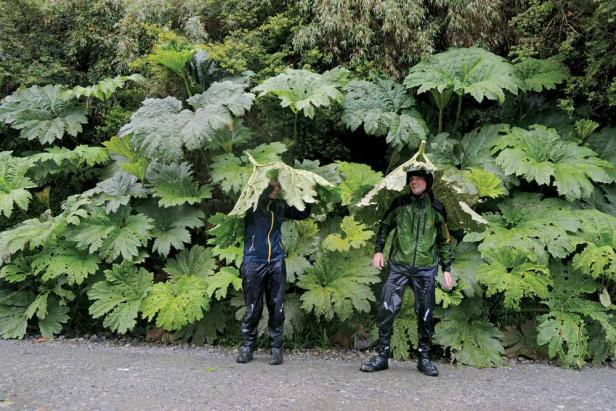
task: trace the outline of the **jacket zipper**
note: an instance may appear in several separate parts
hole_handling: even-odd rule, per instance
[[[252,238],[252,243],[250,248],[249,251],[250,252],[254,250],[254,241],[255,235],[253,235]]]
[[[418,211],[417,228],[415,242],[415,246],[413,260],[412,267],[415,267],[416,257],[418,245],[419,233],[421,217],[420,209]],[[422,209],[423,207],[423,203],[419,203],[422,205]],[[425,221],[425,216],[424,219]]]
[[[274,213],[270,210],[271,200],[268,204],[267,209],[271,214],[271,225],[267,235],[268,249],[268,264],[271,260],[271,256],[272,248],[271,244],[270,235],[273,229],[274,223]]]

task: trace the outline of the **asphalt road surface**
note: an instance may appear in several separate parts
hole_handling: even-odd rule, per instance
[[[616,410],[616,369],[609,367],[586,367],[580,371],[559,368],[545,364],[515,362],[509,366],[490,369],[478,369],[438,363],[441,375],[437,378],[426,377],[415,371],[416,362],[391,361],[389,370],[372,374],[363,373],[358,370],[360,363],[370,355],[355,352],[339,353],[292,352],[286,354],[282,366],[269,366],[269,352],[260,350],[250,364],[235,364],[235,351],[214,347],[202,347],[122,344],[117,342],[96,342],[78,339],[46,342],[0,340],[0,409],[55,410],[189,410],[193,409],[222,410],[236,409],[245,410],[299,409],[320,410],[386,410],[390,409],[455,410],[467,409],[504,410]]]

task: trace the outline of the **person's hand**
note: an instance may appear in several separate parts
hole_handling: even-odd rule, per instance
[[[382,252],[378,252],[374,254],[372,261],[372,266],[380,270],[383,268],[384,264],[384,255]]]
[[[453,281],[451,276],[451,272],[450,271],[446,271],[442,274],[444,274],[444,286],[446,289],[450,289],[453,285]]]

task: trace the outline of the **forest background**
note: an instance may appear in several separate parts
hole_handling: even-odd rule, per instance
[[[425,139],[427,156],[488,224],[481,224],[457,214],[450,216],[455,241],[454,290],[437,289],[436,336],[440,354],[459,363],[482,367],[501,364],[507,356],[554,360],[565,367],[610,361],[616,358],[616,147],[616,3],[608,0],[553,1],[549,0],[359,0],[355,1],[171,0],[0,0],[0,338],[22,338],[28,333],[47,337],[96,333],[131,334],[154,340],[234,345],[240,343],[239,320],[243,312],[239,271],[243,241],[242,220],[228,215],[243,188],[273,170],[296,182],[284,195],[299,206],[317,200],[309,220],[285,223],[283,228],[288,270],[285,330],[287,347],[366,348],[374,337],[374,308],[383,274],[369,267],[374,232],[384,206],[359,208],[356,203],[387,174],[415,153]],[[406,292],[404,307],[396,322],[392,346],[394,357],[408,360],[417,341],[412,293]],[[265,345],[267,313],[259,329]],[[317,185],[316,173],[330,184]]]

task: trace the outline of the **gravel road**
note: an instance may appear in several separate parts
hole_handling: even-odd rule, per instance
[[[46,342],[0,340],[0,409],[63,410],[103,409],[108,410],[275,409],[346,410],[426,409],[553,410],[571,409],[602,410],[616,409],[616,369],[609,367],[587,367],[580,371],[558,368],[544,364],[514,363],[510,366],[491,369],[477,369],[439,363],[441,376],[437,378],[426,377],[416,371],[414,361],[403,362],[391,361],[389,370],[374,374],[358,372],[359,363],[369,356],[363,353],[330,353],[300,352],[287,353],[283,366],[269,366],[269,354],[265,351],[258,351],[254,361],[248,364],[235,364],[235,351],[223,348],[124,344],[112,341],[100,342],[78,339]]]

